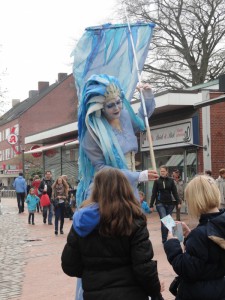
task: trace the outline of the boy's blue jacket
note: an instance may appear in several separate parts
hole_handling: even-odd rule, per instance
[[[151,213],[151,211],[146,201],[143,201],[141,204],[141,205],[143,212],[147,213]]]
[[[100,220],[99,207],[97,203],[96,203],[85,206],[86,207],[78,209],[74,214],[73,219],[73,227],[79,236],[84,237],[91,233],[99,223]]]

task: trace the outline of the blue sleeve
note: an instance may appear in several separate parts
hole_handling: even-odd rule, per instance
[[[156,106],[154,96],[152,92],[151,92],[144,95],[146,111],[148,119],[149,118],[150,118],[154,111]],[[145,121],[144,112],[142,103],[141,101],[140,107],[139,107],[137,115],[144,121]],[[140,131],[132,121],[133,127],[135,132]]]
[[[95,169],[96,172],[103,168],[107,167],[111,167],[107,165],[106,164],[102,151],[94,140],[88,132],[87,133],[82,142],[82,146],[87,156],[90,160]],[[132,186],[136,188],[138,181],[140,172],[136,172],[125,169],[121,169],[120,171],[126,176]]]
[[[151,213],[150,209],[146,201],[143,201],[142,203],[142,207],[144,211],[144,212],[148,213]]]
[[[30,196],[29,194],[26,198],[25,202],[28,203],[28,202],[30,199],[29,200]]]
[[[145,102],[146,110],[148,118],[150,118],[153,113],[155,109],[156,104],[155,103],[154,95],[151,92],[149,95],[145,97]],[[138,116],[144,120],[144,114],[142,102],[141,101],[141,105],[138,111]]]

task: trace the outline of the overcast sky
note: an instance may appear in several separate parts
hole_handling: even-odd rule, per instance
[[[1,89],[7,88],[8,92],[6,96],[10,101],[11,108],[11,99],[16,99],[25,100],[28,96],[29,90],[36,90],[38,87],[38,81],[47,81],[51,84],[57,80],[57,74],[63,72],[68,74],[72,73],[72,60],[70,56],[76,42],[82,35],[86,27],[102,24],[109,22],[113,22],[113,10],[115,10],[116,0],[65,0],[61,1],[57,0],[9,0],[5,1],[1,1],[0,8],[1,12],[0,23],[0,73],[7,68],[7,74],[0,78]]]

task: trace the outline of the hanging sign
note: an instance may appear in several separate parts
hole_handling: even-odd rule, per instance
[[[18,140],[18,136],[16,134],[12,133],[8,135],[10,136],[7,137],[7,140],[10,145],[14,145],[17,144]]]

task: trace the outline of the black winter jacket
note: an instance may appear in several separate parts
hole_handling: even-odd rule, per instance
[[[170,205],[173,204],[177,204],[181,203],[179,199],[179,198],[176,186],[173,179],[169,177],[164,177],[160,176],[158,180],[154,181],[151,198],[150,207],[154,207],[153,206],[156,201],[156,204],[161,203]],[[172,194],[174,197],[175,201],[173,201]]]
[[[149,235],[146,224],[143,220],[137,220],[137,224],[134,227],[133,234],[129,237],[113,237],[109,238],[100,236],[97,229],[85,237],[80,237],[72,227],[67,238],[67,243],[64,248],[61,259],[62,261],[62,269],[67,275],[82,278],[82,284],[84,292],[84,300],[114,300],[118,299],[141,300],[148,300],[148,296],[158,295],[160,292],[160,283],[158,277],[157,266],[157,262],[153,260],[153,252],[152,245],[149,239]]]
[[[47,187],[47,193],[50,199],[51,199],[52,195],[52,186],[54,182],[54,180],[52,179],[48,180],[45,178],[43,178],[38,189],[40,193],[43,193],[44,187],[46,183]]]
[[[177,300],[225,300],[225,220],[225,211],[223,210],[218,213],[205,214],[201,216],[198,226],[192,230],[185,241],[185,251],[183,254],[179,241],[176,239],[170,239],[165,243],[164,247],[168,260],[173,267],[174,271],[180,276],[181,280],[178,290]],[[222,247],[215,243],[212,239],[218,240]]]

